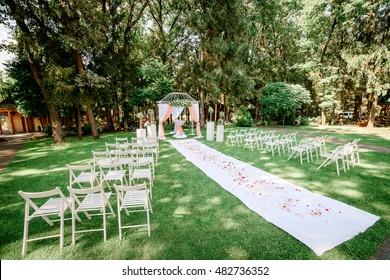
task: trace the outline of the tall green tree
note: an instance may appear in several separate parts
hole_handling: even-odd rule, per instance
[[[1,0],[2,17],[1,19],[2,23],[9,23],[9,20],[14,20],[16,24],[15,36],[19,46],[19,50],[25,53],[19,55],[26,55],[28,59],[31,71],[39,87],[47,105],[52,125],[54,143],[59,144],[64,143],[64,135],[58,111],[53,101],[51,92],[45,85],[43,75],[44,70],[43,58],[49,58],[46,54],[51,53],[48,49],[47,46],[51,44],[56,47],[56,38],[49,37],[46,31],[53,27],[49,23],[38,11],[39,3],[35,1],[25,1]]]

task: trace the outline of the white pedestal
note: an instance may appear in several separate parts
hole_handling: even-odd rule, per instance
[[[215,140],[214,139],[214,133],[215,123],[213,122],[207,122],[207,127],[206,132],[207,130],[207,135],[206,140],[211,141]]]
[[[156,130],[156,124],[152,124],[149,126],[147,126],[147,137],[150,138],[156,138],[157,133]]]
[[[137,138],[141,138],[146,139],[146,129],[136,129],[136,136]]]
[[[217,129],[216,140],[218,142],[223,142],[224,140],[224,125],[217,125]]]

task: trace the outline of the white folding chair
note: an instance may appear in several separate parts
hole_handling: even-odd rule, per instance
[[[253,153],[253,147],[257,147],[258,150],[259,148],[258,143],[256,137],[256,132],[251,132],[253,133],[249,133],[245,136],[247,137],[243,139],[244,142],[243,149],[248,148],[250,148]]]
[[[157,138],[147,138],[143,140],[142,144],[144,151],[144,152],[147,157],[151,156],[154,160],[154,164],[157,164],[159,153],[159,147]]]
[[[129,146],[128,138],[126,137],[115,137],[116,147],[118,149],[123,150],[127,150]]]
[[[237,143],[240,145],[244,144],[243,143],[243,141],[246,137],[246,135],[248,131],[248,129],[240,129],[237,134]]]
[[[111,155],[113,155],[115,151],[119,149],[119,145],[116,143],[105,143],[106,151],[107,152]]]
[[[352,142],[349,142],[345,147],[343,153],[347,168],[349,171],[349,169],[350,164],[353,168],[360,160],[359,153],[357,144],[360,140],[361,139],[357,139]]]
[[[114,183],[118,181],[120,182],[120,185],[124,185],[124,183],[128,184],[128,183],[125,170],[124,171],[121,163],[107,163],[109,164],[100,163],[98,164],[100,171],[100,183],[103,187],[104,182],[108,187],[110,189],[112,188],[111,187],[110,183]]]
[[[229,142],[231,146],[236,146],[234,145],[238,144],[237,139],[237,135],[238,131],[236,130],[231,130],[229,133],[229,135],[227,135],[225,144],[228,145],[229,145]]]
[[[18,193],[24,198],[26,202],[25,206],[24,229],[22,252],[23,257],[26,254],[28,242],[39,240],[60,237],[60,249],[64,248],[63,247],[64,239],[64,214],[66,210],[71,208],[72,198],[66,198],[58,187],[52,190],[41,192],[27,192],[19,191]],[[41,217],[51,226],[55,225],[52,223],[58,221],[60,222],[60,230],[59,234],[29,239],[28,233],[29,231],[29,225],[30,221],[37,217]],[[60,217],[55,220],[48,218],[52,216]],[[30,207],[34,210],[30,215]],[[80,220],[76,214],[74,218]]]
[[[103,231],[104,241],[108,240],[107,239],[106,226],[106,215],[107,217],[106,207],[108,206],[111,214],[115,217],[115,214],[109,201],[109,199],[112,193],[110,192],[104,192],[102,186],[100,185],[94,188],[84,189],[75,189],[68,186],[68,189],[72,198],[73,198],[72,205],[72,245],[75,245],[76,241],[76,234],[81,233],[93,232],[98,231]],[[91,220],[92,216],[102,216],[103,222],[103,227],[90,229],[76,230],[76,222],[75,220],[80,212],[84,213],[87,218]]]
[[[148,231],[148,235],[150,238],[150,221],[149,212],[153,214],[151,203],[149,197],[149,191],[146,186],[146,182],[142,184],[133,186],[118,186],[114,185],[117,193],[117,210],[119,230],[119,239],[122,239],[122,229],[134,228],[141,227],[147,227]],[[136,224],[128,225],[124,226],[122,222],[121,211],[125,210],[126,214],[137,212],[146,212],[147,224]]]
[[[340,167],[339,166],[339,160],[341,160],[343,170],[346,172],[346,170],[344,158],[344,149],[348,146],[346,145],[341,145],[343,146],[339,146],[331,152],[326,152],[322,154],[322,158],[323,156],[325,159],[322,163],[317,169],[318,170],[323,167],[325,167],[333,163],[337,164],[336,165],[336,169],[338,176],[340,176],[340,172],[338,171],[342,168]]]
[[[266,139],[267,133],[268,132],[262,131],[258,131],[256,137],[257,146],[261,149],[263,149],[264,143],[264,142],[267,138]]]
[[[297,146],[294,146],[289,149],[292,151],[290,155],[287,160],[289,160],[292,158],[297,158],[299,155],[301,164],[302,166],[303,162],[303,156],[306,155],[307,161],[308,162],[310,162],[310,152],[308,149],[308,144],[310,140],[311,139],[305,138],[304,139],[303,138]]]
[[[135,180],[143,180],[147,179],[149,182],[149,186],[150,196],[152,197],[153,178],[152,163],[149,161],[145,161],[143,162],[134,162],[128,167],[130,167],[129,180],[131,183],[135,184]]]
[[[69,173],[69,185],[73,187],[74,184],[76,184],[81,188],[86,187],[86,186],[82,184],[88,184],[87,188],[88,187],[93,187],[94,183],[99,181],[98,180],[98,175],[99,173],[92,169],[92,168],[91,164],[83,165],[72,165],[66,164],[67,169],[68,167]]]
[[[269,137],[268,140],[264,141],[265,149],[265,151],[271,151],[272,155],[273,156],[274,156],[274,152],[277,148],[279,156],[280,154],[280,150],[279,139],[280,135],[276,135],[278,136]]]
[[[113,162],[113,158],[111,156],[110,152],[104,151],[92,151],[93,157],[93,167],[95,171],[98,169],[98,164],[109,164]]]

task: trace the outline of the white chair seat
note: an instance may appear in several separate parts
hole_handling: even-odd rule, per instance
[[[76,183],[90,182],[96,179],[98,175],[98,172],[81,172],[79,175],[73,182]]]
[[[152,174],[151,175],[151,170],[143,169],[135,169],[132,174],[132,179],[136,179],[151,178]]]
[[[146,201],[148,200],[148,196],[147,192],[138,190],[136,191],[126,192],[126,193],[121,204],[120,209],[144,206]]]
[[[105,192],[106,202],[103,198],[101,194],[99,193],[91,193],[86,196],[82,201],[78,208],[79,211],[91,211],[100,209],[105,205],[107,200],[110,198],[112,193],[110,192]]]
[[[112,170],[114,171],[108,171],[105,175],[103,181],[110,181],[121,180],[125,175],[125,171],[116,171]]]
[[[30,216],[30,220],[35,217],[40,217],[48,215],[59,215],[62,211],[62,209],[66,210],[70,204],[71,204],[72,200],[71,198],[66,198],[67,203],[61,198],[50,198]]]

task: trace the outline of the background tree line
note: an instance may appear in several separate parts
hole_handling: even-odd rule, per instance
[[[216,115],[222,110],[228,119],[236,110],[247,111],[256,122],[263,118],[286,121],[286,112],[294,112],[300,105],[306,115],[314,116],[321,115],[323,123],[338,111],[353,108],[357,117],[363,105],[368,107],[369,126],[373,126],[378,98],[390,90],[390,53],[389,49],[390,3],[383,0],[274,0],[188,0],[0,0],[0,22],[11,28],[16,44],[3,46],[17,55],[7,66],[7,78],[3,78],[0,95],[11,96],[26,115],[50,116],[55,144],[64,142],[63,119],[76,119],[78,136],[82,136],[82,116],[86,114],[93,138],[99,137],[97,120],[105,119],[109,129],[128,129],[136,113],[152,108],[156,109],[156,102],[171,91],[186,91],[200,101],[201,123],[207,119],[207,107],[212,106]],[[282,94],[271,95],[279,89],[283,89]]]

